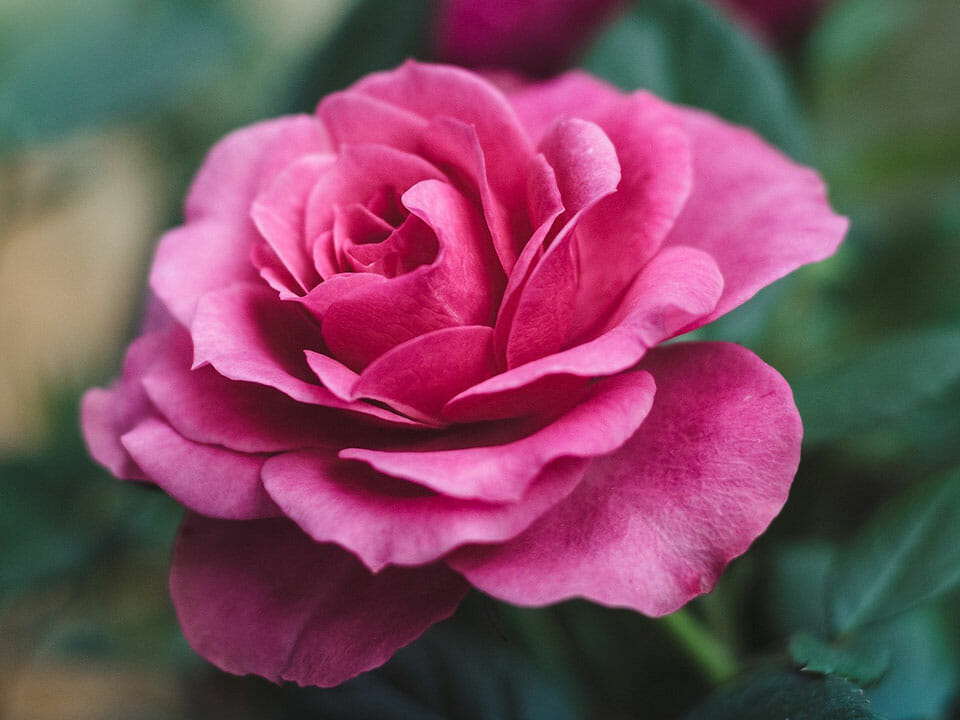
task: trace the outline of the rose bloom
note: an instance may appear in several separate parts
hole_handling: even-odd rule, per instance
[[[92,455],[119,477],[154,483],[189,509],[176,543],[169,585],[184,633],[194,648],[224,670],[329,687],[375,666],[454,610],[470,585],[509,603],[536,607],[575,597],[658,616],[711,589],[729,560],[744,552],[782,507],[799,461],[801,424],[786,382],[748,350],[729,343],[662,343],[722,316],[784,273],[833,253],[847,224],[830,210],[818,175],[790,161],[749,131],[640,92],[628,96],[582,72],[502,91],[466,69],[410,63],[323,99],[314,115],[283,117],[238,130],[213,147],[186,197],[185,223],[162,237],[149,275],[155,302],[114,386],[86,393],[82,424]]]

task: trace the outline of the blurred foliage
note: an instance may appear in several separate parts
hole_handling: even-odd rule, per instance
[[[960,62],[960,8],[954,0],[836,0],[806,41],[779,57],[699,0],[643,0],[607,29],[584,59],[586,67],[625,87],[644,87],[752,127],[790,154],[823,170],[836,205],[853,220],[850,236],[837,256],[774,285],[699,335],[745,343],[790,379],[807,428],[803,461],[787,508],[745,557],[732,564],[714,592],[665,622],[576,601],[541,610],[514,609],[472,593],[454,619],[427,634],[381,669],[333,690],[304,689],[220,674],[192,655],[179,633],[166,590],[167,558],[180,511],[172,501],[146,487],[111,480],[88,459],[76,429],[77,382],[110,374],[95,363],[46,388],[52,432],[38,451],[0,456],[0,718],[278,718],[427,718],[690,719],[873,718],[934,720],[960,717],[960,493]],[[255,0],[53,0],[48,3],[8,0],[0,16],[0,223],[15,215],[19,237],[54,204],[45,190],[37,203],[10,202],[31,152],[63,152],[59,140],[82,132],[109,140],[122,131],[160,167],[156,202],[170,225],[178,221],[185,185],[207,147],[228,129],[266,115],[312,108],[319,96],[410,55],[426,58],[428,0],[303,3],[285,0],[267,10]],[[737,673],[735,680],[718,688],[718,676]]]

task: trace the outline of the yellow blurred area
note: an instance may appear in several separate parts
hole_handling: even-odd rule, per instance
[[[173,181],[169,159],[160,155],[163,140],[150,136],[157,129],[140,124],[91,131],[0,156],[0,455],[27,452],[42,444],[53,399],[102,379],[117,368],[120,347],[135,325],[151,249],[177,202],[169,193]],[[336,21],[351,0],[278,0],[269,4],[254,0],[232,0],[223,4],[237,20],[255,34],[257,50],[250,73],[224,80],[223,94],[242,92],[245,83],[270,86],[272,69],[305,53]],[[59,0],[38,8],[33,0],[3,0],[0,20],[22,24],[25,33],[70,4]]]

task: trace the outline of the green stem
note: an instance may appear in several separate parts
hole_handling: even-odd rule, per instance
[[[739,663],[733,651],[725,644],[712,634],[686,609],[682,609],[660,619],[663,625],[678,642],[689,656],[696,661],[704,675],[712,684],[717,685],[737,674]]]

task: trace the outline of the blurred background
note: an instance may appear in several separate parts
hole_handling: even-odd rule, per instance
[[[960,7],[955,0],[833,0],[778,19],[757,11],[762,3],[646,0],[630,7],[607,1],[568,39],[564,15],[575,3],[554,2],[554,25],[531,24],[526,3],[490,3],[517,16],[515,24],[481,19],[457,39],[455,2],[366,0],[4,0],[0,4],[0,720],[152,720],[186,718],[676,718],[739,665],[785,652],[786,639],[799,630],[828,633],[824,599],[832,562],[889,501],[960,466]],[[716,592],[694,603],[692,629],[574,602],[538,612],[517,610],[473,594],[456,618],[400,654],[387,668],[336,691],[303,690],[223,675],[193,655],[178,630],[166,589],[168,557],[180,510],[162,494],[115,481],[88,459],[77,429],[77,399],[85,387],[110,381],[139,322],[151,249],[161,230],[179,223],[184,192],[205,151],[226,131],[264,117],[312,108],[318,98],[373,69],[393,66],[409,55],[483,65],[522,66],[534,53],[539,73],[579,64],[626,88],[646,87],[669,99],[703,107],[757,130],[789,154],[825,174],[834,205],[853,220],[849,238],[835,258],[796,273],[699,334],[748,345],[791,380],[806,426],[804,458],[790,501],[768,534],[727,572]],[[956,698],[960,680],[960,559],[940,587],[938,597],[845,638],[868,654],[887,656],[886,675],[867,692],[875,709],[893,720],[960,717]],[[484,44],[485,33],[501,33],[501,45]],[[720,646],[706,664],[696,654]]]

